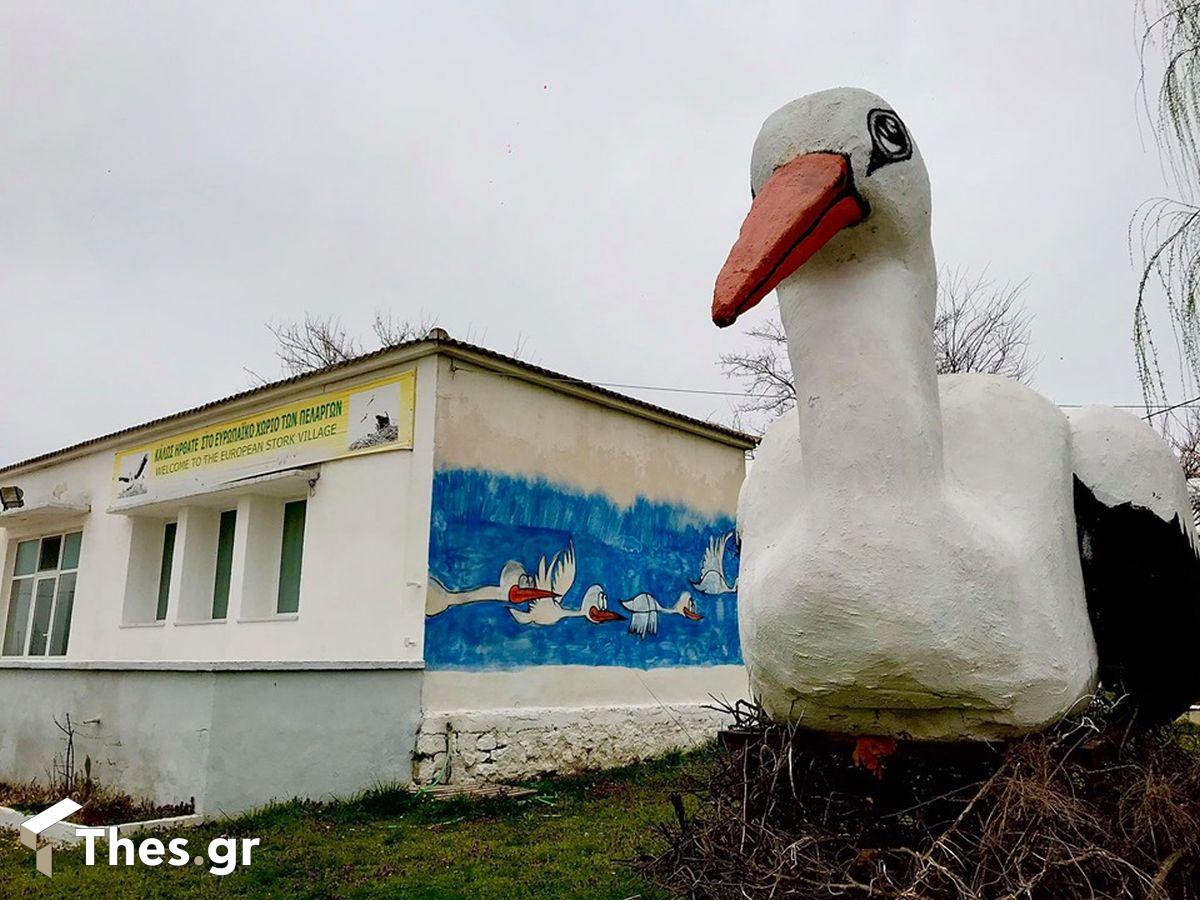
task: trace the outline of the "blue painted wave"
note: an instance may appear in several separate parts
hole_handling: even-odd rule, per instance
[[[578,609],[583,594],[591,584],[601,584],[609,598],[608,608],[625,616],[626,620],[595,624],[582,617],[565,619],[549,626],[522,625],[509,614],[507,602],[483,602],[454,606],[426,619],[425,657],[427,669],[510,669],[542,664],[578,664],[643,668],[741,663],[735,593],[709,597],[692,589],[689,580],[699,578],[701,560],[710,539],[733,530],[733,518],[707,516],[682,506],[640,499],[624,508],[600,494],[589,494],[540,479],[528,479],[486,471],[454,469],[435,472],[429,573],[451,592],[498,584],[500,569],[511,559],[535,573],[541,556],[549,559],[572,543],[575,549],[577,573],[572,589],[561,602],[565,609]],[[665,607],[672,607],[685,589],[692,592],[701,621],[674,614],[659,614],[658,634],[641,639],[628,632],[629,614],[619,603],[647,591]],[[731,548],[723,563],[729,582],[737,577],[737,560]]]

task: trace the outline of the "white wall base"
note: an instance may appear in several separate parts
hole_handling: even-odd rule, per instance
[[[623,765],[662,754],[670,750],[694,746],[714,738],[718,729],[728,724],[728,717],[698,703],[669,705],[597,706],[574,708],[541,708],[531,707],[427,714],[419,731],[413,761],[413,781],[418,784],[446,783],[463,784],[518,780],[551,773],[568,773]]]
[[[420,670],[247,671],[133,671],[0,668],[0,779],[44,781],[54,755],[63,751],[63,737],[52,721],[69,713],[78,730],[74,741],[78,767],[89,756],[100,782],[161,804],[196,800],[196,812],[207,816],[231,815],[277,800],[344,796],[380,783],[407,783],[411,773],[411,750],[420,716]]]

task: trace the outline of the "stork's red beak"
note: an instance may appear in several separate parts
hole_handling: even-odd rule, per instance
[[[688,619],[694,621],[700,621],[705,617],[691,607],[684,607],[682,611],[684,616]]]
[[[593,622],[599,624],[605,622],[624,620],[624,616],[610,610],[593,607],[589,611],[588,618]]]
[[[526,603],[538,599],[557,597],[554,592],[546,590],[534,588],[525,588],[513,585],[508,592],[508,601],[515,604]]]
[[[848,158],[838,153],[816,152],[799,156],[775,171],[759,191],[743,224],[738,238],[717,278],[712,307],[712,319],[720,328],[733,324],[742,313],[753,307],[806,262],[840,230],[863,220],[869,209],[854,189]]]

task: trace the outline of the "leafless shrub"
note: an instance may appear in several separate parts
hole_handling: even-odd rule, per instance
[[[57,728],[63,734],[64,748],[62,752],[54,755],[49,774],[50,789],[62,796],[66,796],[76,789],[80,780],[76,772],[75,751],[74,745],[76,730],[69,713],[65,713],[61,722],[56,718],[51,719]],[[83,789],[89,792],[92,785],[90,757],[85,757],[85,777]]]
[[[736,727],[726,734],[728,748],[707,785],[697,790],[699,811],[688,819],[681,800],[672,799],[676,818],[660,829],[669,849],[641,860],[644,873],[668,891],[693,897],[855,897],[1064,900],[1073,898],[1126,897],[1186,900],[1200,896],[1200,751],[1193,733],[1176,726],[1146,731],[1126,731],[1120,709],[1099,700],[1088,713],[1050,732],[1001,745],[901,743],[878,778],[853,763],[849,747],[831,738],[767,723],[743,709],[733,710]]]
[[[138,799],[118,789],[102,783],[93,773],[92,758],[86,754],[81,772],[77,770],[75,744],[77,729],[68,712],[61,719],[51,718],[63,737],[63,750],[54,755],[45,781],[0,782],[0,806],[12,807],[28,813],[38,812],[68,796],[84,806],[70,821],[84,825],[111,824],[195,813],[194,797],[185,803],[159,804],[147,798]]]

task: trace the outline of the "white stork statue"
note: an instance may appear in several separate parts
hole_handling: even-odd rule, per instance
[[[1064,415],[1053,403],[1013,379],[983,375],[936,376],[933,345],[936,269],[930,234],[930,187],[925,165],[906,124],[884,100],[862,89],[834,89],[795,100],[768,117],[755,144],[751,165],[752,207],[716,284],[711,315],[726,327],[776,289],[797,392],[797,408],[776,421],[765,436],[740,496],[739,626],[752,690],[773,717],[828,731],[932,739],[992,739],[1043,729],[1080,705],[1100,682],[1129,695],[1143,721],[1169,719],[1200,696],[1194,643],[1200,631],[1200,568],[1184,477],[1170,449],[1144,421],[1112,408],[1090,407]],[[1042,211],[1029,209],[1030,228],[1045,227]],[[1047,166],[1028,173],[1032,179],[1054,179]]]

